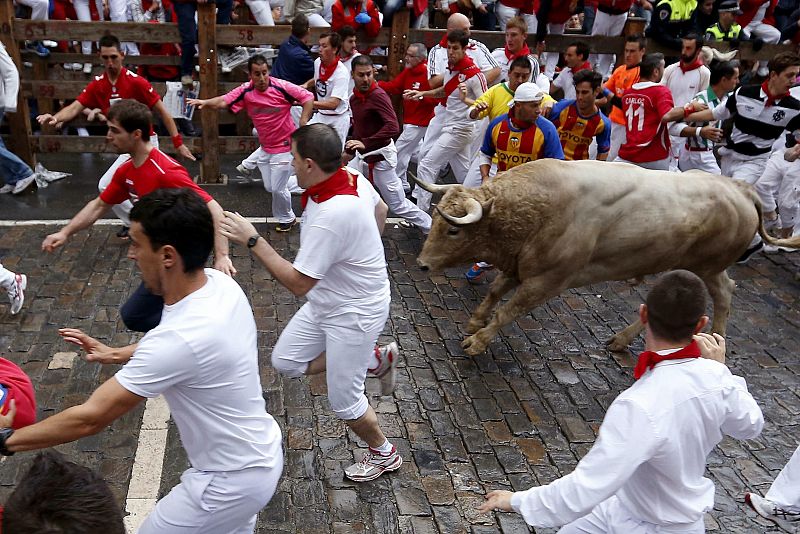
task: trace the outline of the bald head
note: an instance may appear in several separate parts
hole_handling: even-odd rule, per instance
[[[454,30],[460,30],[464,31],[469,36],[470,23],[468,18],[464,15],[460,13],[455,13],[450,16],[447,21],[447,29],[448,33]]]

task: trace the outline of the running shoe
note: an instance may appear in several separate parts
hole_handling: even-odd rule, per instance
[[[371,448],[368,451],[364,456],[361,461],[356,463],[345,469],[344,473],[346,477],[355,482],[362,482],[374,480],[386,472],[395,471],[400,468],[403,462],[394,445],[391,452],[387,455],[383,455]]]
[[[20,180],[14,184],[14,187],[12,191],[12,194],[16,195],[21,193],[25,191],[28,187],[34,183],[36,176],[35,174],[31,174],[31,175],[25,178]]]
[[[772,521],[785,528],[790,531],[791,527],[787,524],[800,522],[800,511],[789,511],[778,506],[773,502],[765,498],[753,493],[745,493],[745,501],[756,513],[762,517]]]
[[[297,221],[297,219],[295,219],[288,223],[278,223],[276,226],[276,231],[281,232],[288,232],[296,225]]]
[[[764,248],[764,242],[760,240],[757,244],[747,249],[736,261],[737,264],[744,264],[754,255],[760,251]]]
[[[236,166],[236,171],[240,173],[241,176],[248,178],[250,178],[252,174],[253,170],[246,167],[245,167],[243,163]]]
[[[11,304],[10,311],[11,315],[16,315],[22,308],[24,301],[24,291],[27,286],[27,277],[23,274],[16,274],[11,286],[8,289],[8,296]]]
[[[478,283],[482,281],[486,273],[495,268],[491,265],[483,265],[476,263],[465,273],[465,277],[469,283]]]

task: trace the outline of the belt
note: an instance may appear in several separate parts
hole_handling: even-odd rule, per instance
[[[706,152],[713,151],[713,149],[711,148],[691,147],[687,145],[685,147],[688,151],[695,152]]]

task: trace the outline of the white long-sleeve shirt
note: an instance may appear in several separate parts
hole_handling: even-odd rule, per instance
[[[684,73],[680,67],[680,63],[675,63],[666,67],[662,77],[661,84],[669,88],[673,97],[674,106],[683,106],[690,102],[697,93],[706,90],[710,83],[710,70],[704,65]]]
[[[0,42],[0,84],[0,98],[5,112],[16,112],[17,108],[17,101],[19,86],[19,74],[16,66],[4,47]]]
[[[741,377],[732,375],[725,365],[708,359],[697,358],[664,361],[619,395],[608,409],[596,442],[573,472],[547,485],[513,493],[511,505],[531,526],[548,527],[566,524],[588,514],[597,505],[615,494],[634,518],[658,525],[673,526],[696,523],[714,505],[714,484],[704,476],[707,456],[725,434],[738,439],[749,439],[757,436],[763,428],[763,415]]]

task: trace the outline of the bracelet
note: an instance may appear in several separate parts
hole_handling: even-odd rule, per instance
[[[14,455],[14,452],[8,450],[6,446],[6,441],[14,434],[14,430],[10,428],[2,428],[0,431],[0,454],[4,456],[10,456]]]
[[[171,137],[171,138],[174,148],[178,149],[179,148],[184,145],[183,140],[183,139],[180,133],[179,133],[175,135]]]
[[[701,133],[702,127],[697,127],[695,131],[695,135],[696,137],[701,138]]]
[[[685,118],[692,114],[695,110],[693,105],[691,104],[687,104],[689,105],[684,106],[684,118]]]

